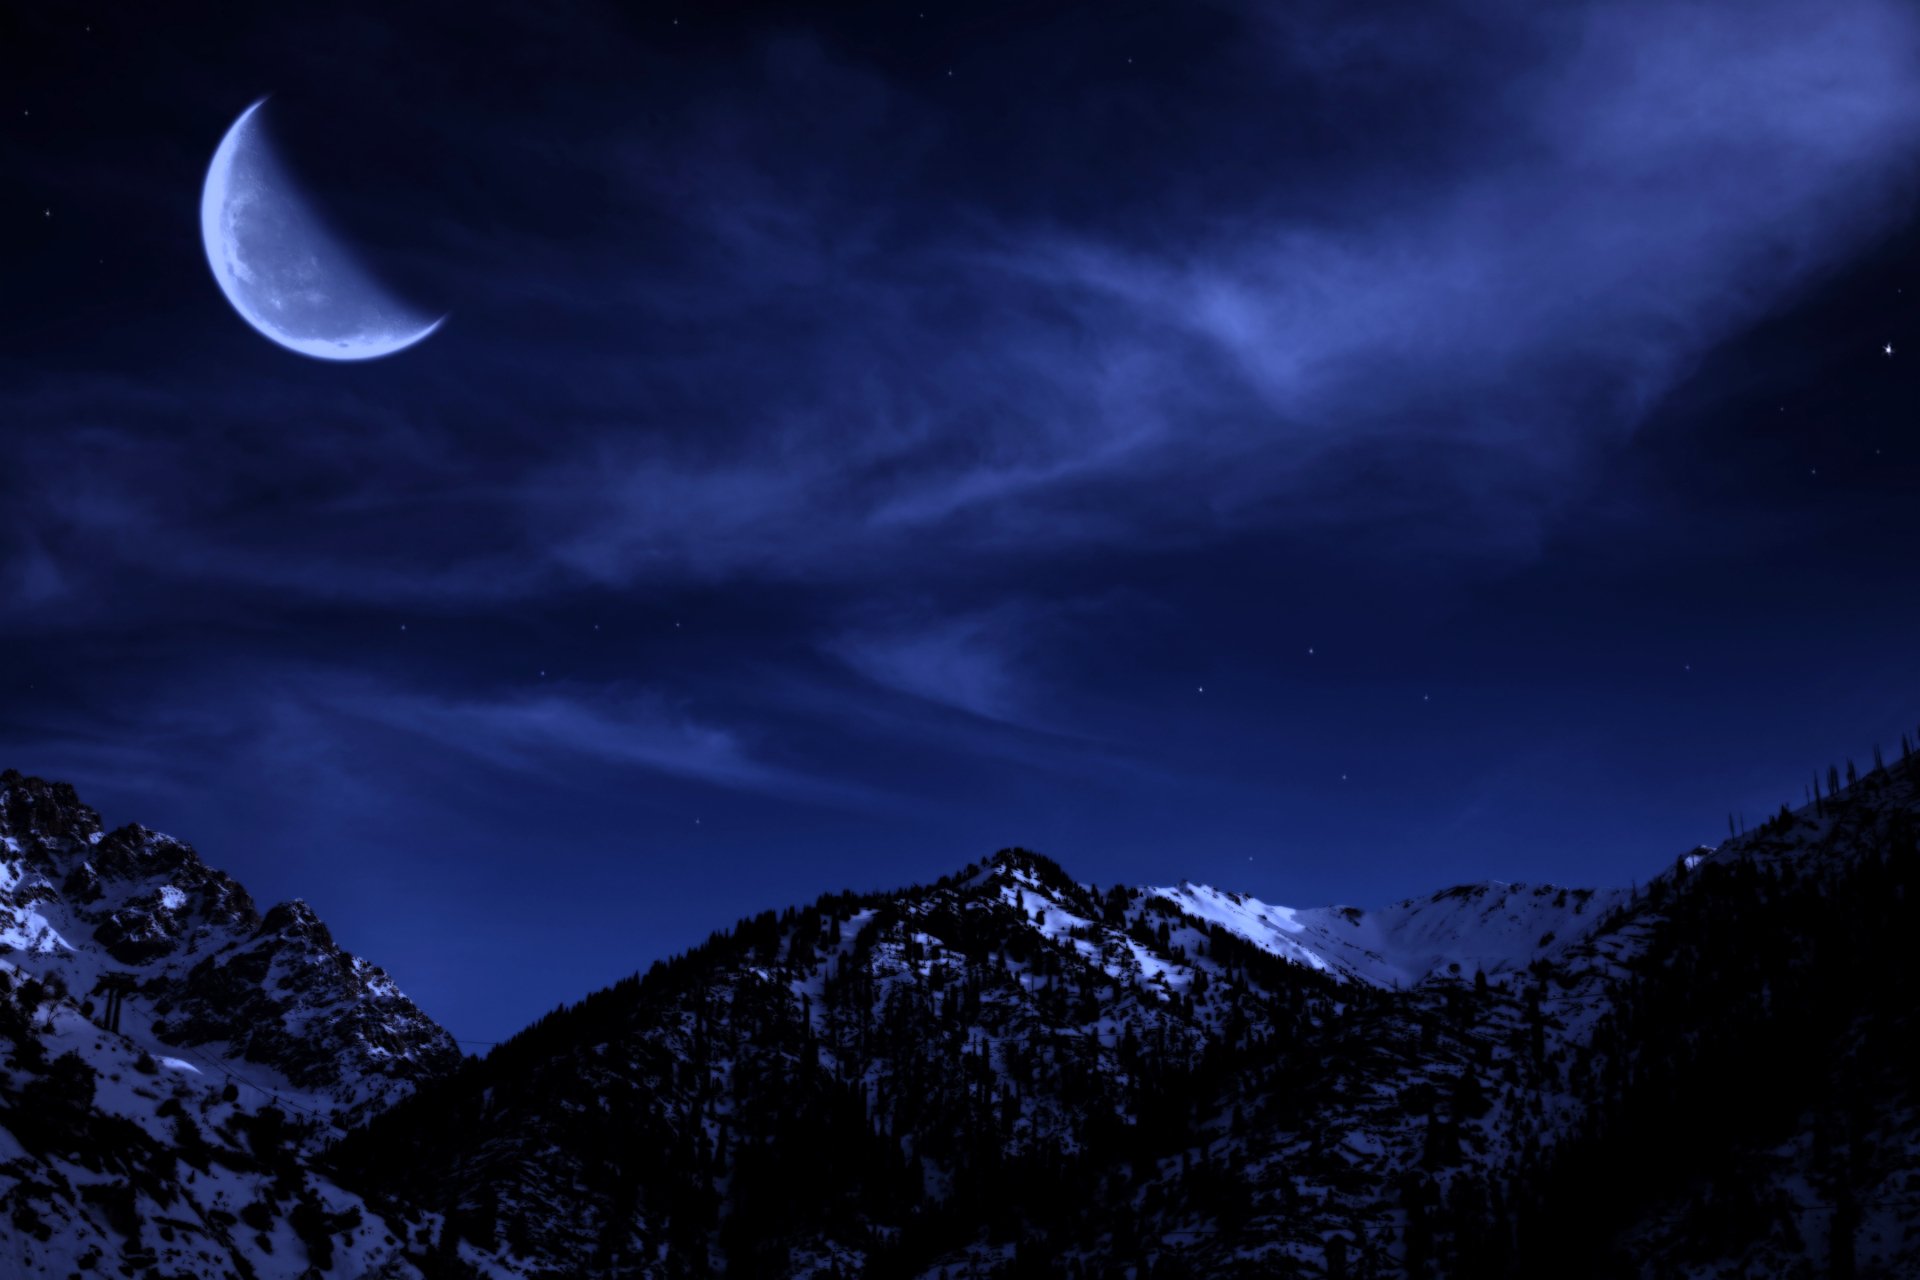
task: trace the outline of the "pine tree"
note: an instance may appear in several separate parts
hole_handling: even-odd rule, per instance
[[[1347,1236],[1335,1233],[1326,1242],[1326,1274],[1329,1280],[1346,1280],[1348,1273],[1348,1241]]]
[[[1855,1237],[1859,1226],[1860,1211],[1851,1189],[1842,1175],[1830,1219],[1828,1276],[1835,1280],[1853,1280],[1857,1273]]]

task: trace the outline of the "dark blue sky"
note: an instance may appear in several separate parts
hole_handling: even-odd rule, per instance
[[[108,818],[172,830],[268,899],[302,896],[461,1036],[486,1040],[764,906],[934,877],[1009,843],[1041,849],[1095,882],[1201,879],[1287,903],[1379,902],[1476,877],[1620,884],[1792,798],[1810,773],[1920,720],[1920,444],[1914,428],[1920,364],[1920,14],[1904,3],[1566,4],[903,6],[38,7],[0,20],[0,764],[73,781]],[[414,351],[357,367],[303,360],[254,334],[219,295],[198,238],[199,182],[227,124],[266,92],[277,152],[374,272],[448,324]]]

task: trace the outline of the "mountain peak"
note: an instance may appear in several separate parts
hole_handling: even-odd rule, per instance
[[[97,813],[82,804],[75,789],[68,783],[50,781],[10,769],[0,773],[0,839],[25,840],[31,836],[52,840],[96,840],[102,832],[102,823]]]
[[[300,933],[313,934],[330,945],[331,937],[325,925],[307,902],[303,899],[296,898],[276,904],[267,911],[259,926],[259,933]]]
[[[110,975],[130,975],[139,995],[128,1000],[122,1026],[151,1038],[154,1053],[187,1051],[226,1062],[310,1110],[350,1121],[410,1091],[417,1082],[451,1069],[462,1056],[450,1036],[409,1001],[380,969],[339,949],[319,915],[302,899],[276,904],[263,917],[243,885],[205,864],[189,845],[135,823],[106,832],[72,787],[8,771],[0,774],[0,949],[33,977],[59,976],[68,990],[92,992]]]
[[[987,860],[983,872],[985,879],[1022,879],[1036,888],[1058,895],[1079,896],[1086,890],[1069,875],[1061,865],[1045,855],[1020,847],[1008,847],[998,851]]]
[[[1372,910],[1343,906],[1295,908],[1266,903],[1252,896],[1183,880],[1178,886],[1145,891],[1187,915],[1224,929],[1272,955],[1348,980],[1378,987],[1407,987],[1432,978],[1518,973],[1540,959],[1552,959],[1600,925],[1608,909],[1627,898],[1625,891],[1580,889],[1490,881],[1462,884]]]

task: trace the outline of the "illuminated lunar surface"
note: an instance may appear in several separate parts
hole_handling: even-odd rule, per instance
[[[260,333],[289,350],[320,359],[350,361],[374,359],[406,349],[432,334],[443,320],[424,317],[395,300],[361,268],[302,201],[298,191],[278,165],[257,119],[265,99],[250,106],[231,126],[216,151],[206,177],[201,206],[202,233],[209,262],[219,286],[236,311]]]

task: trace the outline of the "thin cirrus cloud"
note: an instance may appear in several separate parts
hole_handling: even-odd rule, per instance
[[[1900,4],[1767,0],[1751,6],[1453,4],[1422,11],[1418,41],[1397,18],[1243,10],[1257,54],[1220,55],[1219,88],[1168,104],[1183,138],[1219,127],[1232,154],[1193,154],[1169,142],[1098,222],[1040,191],[1012,206],[942,185],[940,161],[958,129],[907,87],[790,39],[769,54],[768,96],[808,89],[805,129],[754,131],[767,103],[722,94],[685,103],[685,151],[598,125],[582,141],[614,159],[607,214],[563,246],[510,227],[455,241],[446,272],[477,282],[463,361],[396,371],[391,398],[260,385],[220,396],[114,382],[58,407],[20,392],[12,408],[45,423],[10,480],[0,585],[23,614],[99,598],[115,567],[312,599],[490,605],[593,587],[764,578],[876,588],[953,572],[1025,572],[1049,554],[1210,541],[1254,529],[1363,524],[1389,514],[1425,547],[1442,538],[1522,557],[1594,452],[1619,439],[1717,342],[1789,302],[1910,210],[1920,123],[1917,16]],[[674,228],[636,262],[617,212]],[[1198,202],[1186,188],[1229,163],[1241,177],[1228,196]],[[1428,95],[1432,112],[1380,113],[1382,90]]]
[[[880,803],[877,797],[853,784],[822,777],[770,758],[773,749],[749,729],[692,714],[647,688],[559,686],[536,690],[434,695],[349,680],[325,680],[320,686],[332,715],[428,742],[436,752],[474,757],[511,775],[541,775],[560,785],[588,785],[582,767],[644,773],[801,802],[860,808]]]
[[[1032,691],[1016,672],[1019,648],[1030,640],[1032,621],[1023,610],[1005,604],[997,609],[932,619],[913,617],[870,621],[839,633],[824,646],[828,652],[871,682],[918,699],[954,708],[985,720],[1019,725],[1031,711]]]
[[[1289,165],[1285,120],[1274,121],[1267,196],[1143,234],[985,220],[934,225],[895,260],[854,256],[840,276],[810,272],[809,307],[846,319],[801,336],[786,422],[707,461],[649,458],[598,469],[530,500],[572,558],[610,582],[665,572],[830,574],[896,562],[871,547],[987,553],[1011,540],[1027,550],[1165,536],[1156,496],[1170,485],[1201,491],[1211,512],[1282,523],[1335,510],[1365,520],[1376,493],[1347,459],[1413,462],[1436,510],[1494,486],[1521,500],[1483,511],[1465,536],[1521,549],[1583,460],[1630,431],[1712,345],[1784,304],[1892,227],[1911,204],[1920,119],[1916,16],[1901,5],[1775,2],[1754,6],[1466,7],[1524,30],[1486,83],[1436,85],[1483,101],[1437,164],[1393,186],[1341,176],[1329,193],[1314,193],[1315,173]],[[1397,32],[1373,26],[1278,59],[1276,75],[1304,66],[1321,77],[1325,110],[1340,111],[1343,74]],[[761,255],[825,253],[812,239],[736,212]],[[1272,211],[1289,190],[1312,217]]]
[[[321,792],[343,807],[372,811],[390,802],[387,761],[405,760],[408,768],[431,774],[431,759],[472,761],[512,776],[541,778],[561,787],[591,787],[604,775],[654,776],[812,804],[859,809],[882,803],[873,793],[781,761],[764,731],[692,713],[646,687],[556,685],[533,689],[432,693],[374,676],[319,667],[279,665],[250,667],[252,686],[270,691],[261,697],[235,698],[236,670],[170,679],[157,690],[121,689],[109,704],[56,720],[0,726],[0,747],[27,767],[51,776],[109,780],[116,789],[162,795],[202,790],[219,777],[253,774],[249,787],[293,789],[305,803]]]
[[[1304,454],[1368,445],[1454,440],[1494,444],[1549,472],[1629,428],[1709,345],[1770,310],[1893,225],[1911,204],[1920,131],[1920,18],[1905,6],[1775,3],[1733,10],[1696,5],[1551,7],[1535,18],[1499,5],[1502,17],[1551,28],[1529,46],[1544,62],[1508,68],[1494,134],[1441,182],[1416,183],[1391,202],[1364,201],[1298,224],[1242,217],[1214,236],[1145,251],[1066,234],[1043,252],[1004,255],[1005,265],[1077,294],[1090,321],[1110,310],[1193,338],[1228,358],[1271,413],[1225,446],[1267,456],[1261,479],[1282,484]],[[1330,76],[1361,57],[1349,42],[1308,61]],[[1370,28],[1359,44],[1390,41],[1395,33]]]

